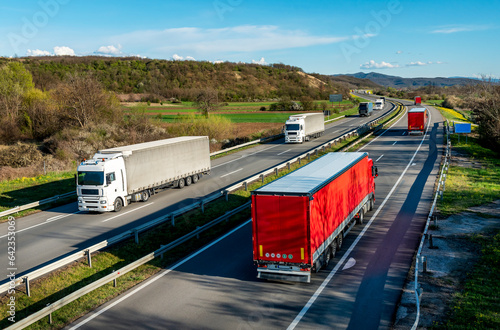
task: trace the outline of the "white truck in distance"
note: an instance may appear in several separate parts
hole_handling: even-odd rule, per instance
[[[384,99],[378,99],[375,101],[374,110],[383,110],[385,104]]]
[[[211,169],[209,147],[209,141],[207,136],[198,136],[194,137],[179,137],[102,150],[98,151],[91,160],[85,160],[78,166],[77,185],[78,207],[80,211],[107,212],[114,211],[119,212],[123,206],[135,201],[146,201],[159,189],[170,187],[182,188],[198,181],[205,174],[209,174]]]
[[[312,137],[318,137],[322,135],[325,131],[324,120],[324,113],[307,113],[305,114],[299,114],[290,116],[288,120],[286,121],[285,126],[284,135],[285,133],[285,143],[304,143],[302,142],[307,141]]]

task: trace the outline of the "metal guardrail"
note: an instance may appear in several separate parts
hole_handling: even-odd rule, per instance
[[[230,151],[244,147],[255,144],[264,142],[268,140],[278,138],[283,136],[283,132],[279,134],[256,140],[241,144],[228,148],[218,151],[211,153],[210,152],[210,156],[213,156],[229,152]]]
[[[12,214],[35,207],[45,204],[53,202],[58,200],[76,195],[76,191],[74,192],[70,192],[45,199],[27,204],[21,206],[17,206],[11,209],[0,212],[0,217],[6,216]]]
[[[76,252],[68,256],[47,265],[34,270],[26,274],[20,274],[20,276],[16,278],[14,285],[17,286],[24,283],[29,288],[29,281],[33,280],[56,270],[70,263],[85,257],[89,258],[91,254],[102,249],[134,236],[137,243],[139,240],[139,234],[156,226],[162,223],[169,221],[175,226],[175,217],[199,207],[203,208],[204,204],[208,203],[221,197],[223,192],[219,192],[211,195],[199,201],[193,203],[171,213],[159,217],[153,220],[134,228],[106,240]],[[0,285],[0,293],[3,293],[12,287],[11,282],[8,282]]]
[[[34,323],[47,316],[51,319],[51,313],[100,287],[114,281],[121,276],[133,270],[146,263],[176,247],[195,237],[219,223],[249,207],[250,207],[251,202],[247,202],[239,207],[210,222],[188,234],[160,248],[108,275],[64,297],[33,314],[17,322],[6,329],[22,329]]]
[[[138,242],[139,238],[138,235],[142,232],[152,228],[164,222],[171,221],[171,225],[175,225],[175,217],[179,215],[199,207],[203,208],[204,204],[208,203],[225,195],[232,191],[245,187],[251,182],[261,179],[270,174],[290,165],[291,163],[298,162],[303,158],[307,157],[314,153],[318,153],[321,149],[325,150],[325,148],[344,140],[356,134],[356,128],[342,136],[327,142],[319,146],[292,159],[282,163],[273,168],[257,174],[245,180],[239,182],[227,188],[223,191],[216,192],[206,198],[191,204],[168,214],[157,218],[140,226],[136,227],[118,235],[72,254],[66,257],[26,274],[22,274],[15,280],[15,287],[24,283],[28,289],[30,281],[39,277],[47,274],[59,268],[86,256],[90,258],[91,253],[95,252],[116,243],[132,237]],[[394,109],[382,117],[376,119],[365,125],[373,126],[388,116],[399,107],[395,106]],[[9,282],[0,285],[0,293],[6,292],[11,287]]]
[[[418,287],[418,283],[419,265],[421,261],[425,266],[426,262],[425,257],[421,255],[422,249],[424,244],[431,219],[435,210],[438,195],[442,196],[445,189],[445,183],[446,177],[445,170],[447,173],[449,166],[449,159],[451,156],[450,150],[451,148],[451,142],[449,136],[450,132],[449,129],[448,120],[446,120],[447,124],[446,129],[446,133],[447,141],[446,145],[445,156],[438,184],[431,209],[429,213],[419,246],[418,250],[415,265],[414,284],[414,291],[416,299],[417,314],[416,319],[412,327],[412,330],[416,329],[418,325],[420,317],[420,305],[422,293],[422,289]]]

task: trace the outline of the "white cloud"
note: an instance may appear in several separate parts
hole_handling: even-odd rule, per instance
[[[386,62],[383,61],[379,63],[377,63],[373,60],[371,60],[361,65],[360,64],[360,68],[367,69],[380,69],[397,68],[400,66],[399,65]]]
[[[411,62],[405,65],[408,67],[413,66],[423,66],[435,64],[443,64],[443,62],[439,61],[434,62],[430,61],[426,62],[417,61],[415,62]]]
[[[95,52],[96,54],[109,55],[115,56],[120,55],[122,55],[121,48],[123,48],[119,44],[116,48],[114,45],[110,45],[108,46],[102,46]]]
[[[186,56],[185,58],[181,56],[177,55],[179,54],[175,54],[172,56],[173,60],[179,61],[186,60],[196,61],[194,60],[196,59],[191,56]]]
[[[487,30],[492,28],[492,26],[484,25],[456,25],[452,26],[444,26],[431,31],[431,33],[444,34],[448,34],[462,32],[480,31]]]
[[[253,60],[252,61],[253,64],[265,65],[269,64],[265,61],[265,59],[266,58],[262,57],[261,58],[259,61]]]
[[[28,49],[26,55],[29,56],[49,56],[53,55],[48,51],[42,50],[37,49],[33,50]]]
[[[396,52],[396,54],[400,54],[404,52],[400,50]]]
[[[300,30],[285,30],[269,25],[260,26],[250,25],[232,27],[212,29],[206,29],[189,27],[160,30],[148,30],[138,31],[114,37],[120,44],[149,49],[150,53],[162,54],[180,51],[195,54],[202,54],[228,52],[251,52],[283,49],[331,44],[354,38],[350,36],[341,37],[312,35]]]
[[[54,48],[54,54],[57,55],[61,56],[66,55],[74,56],[76,55],[74,51],[74,50],[66,46],[57,46],[55,47]]]

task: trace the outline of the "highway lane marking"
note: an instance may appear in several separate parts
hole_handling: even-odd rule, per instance
[[[378,158],[377,158],[375,162],[377,162],[385,155],[382,155]]]
[[[396,140],[392,145],[394,145],[398,142]]]
[[[138,207],[135,209],[131,210],[127,212],[121,213],[118,215],[112,217],[108,219],[102,221],[102,222],[106,222],[116,218],[127,214],[135,211],[140,209],[154,204],[154,202],[151,202],[151,203]]]
[[[50,218],[38,224],[19,230],[15,231],[16,234],[30,229],[35,228],[42,225],[49,223],[53,221],[59,220],[66,217],[76,214],[80,213],[83,211],[78,211],[69,214],[56,216]],[[0,236],[0,238],[3,238],[9,235],[2,235],[4,236]]]
[[[251,223],[251,218],[236,228],[232,230],[218,239],[199,250],[179,262],[170,268],[163,271],[156,276],[145,283],[141,285],[139,284],[137,288],[131,291],[100,310],[91,315],[80,323],[70,328],[70,330],[77,329],[88,322],[115,306],[126,299],[127,299],[156,281],[182,265],[211,247],[232,234],[238,230]]]
[[[243,170],[243,168],[241,168],[239,169],[234,171],[221,176],[219,177],[222,178],[226,176],[230,175],[239,171]]]
[[[298,324],[325,288],[329,283],[340,267],[345,261],[355,247],[364,235],[373,222],[376,217],[392,195],[396,188],[399,184],[409,168],[421,147],[427,135],[428,129],[430,127],[427,127],[425,135],[423,135],[422,139],[414,154],[412,158],[409,162],[399,178],[389,193],[381,204],[377,209],[363,229],[340,260],[319,287],[300,312],[288,327],[287,330],[293,330]],[[429,116],[429,121],[431,120],[431,116]]]
[[[292,150],[293,149],[289,149],[287,150],[282,152],[276,155],[281,155],[287,152]]]
[[[378,136],[359,149],[358,151],[360,151],[369,145],[373,142],[377,140],[378,138],[382,136],[390,129],[398,123],[404,116],[401,116],[401,118],[388,128],[384,131]]]
[[[405,135],[406,133],[407,132],[403,132],[402,135]]]
[[[212,169],[215,168],[231,163],[235,161],[237,161],[247,157],[252,156],[258,153],[271,149],[282,145],[280,144],[273,146],[256,152],[251,154],[245,155],[233,160],[214,166],[212,166]]]
[[[351,257],[346,263],[342,269],[342,270],[346,270],[355,266],[356,262],[356,260],[355,259]]]

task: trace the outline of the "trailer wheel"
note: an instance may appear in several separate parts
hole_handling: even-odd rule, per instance
[[[331,259],[335,258],[336,253],[338,248],[337,244],[338,243],[334,240],[331,245],[330,248],[330,255]]]
[[[364,211],[362,208],[359,213],[359,216],[357,220],[357,224],[362,225],[364,222]]]
[[[324,261],[322,266],[323,268],[327,268],[332,257],[331,256],[332,251],[331,247],[328,247],[324,253],[323,260]]]
[[[374,207],[374,204],[373,197],[371,197],[369,203],[369,211],[372,211]]]
[[[190,186],[192,182],[192,178],[189,176],[185,178],[185,184],[186,186]]]
[[[343,241],[343,233],[340,233],[338,236],[337,241],[337,245],[339,250],[341,249]]]
[[[142,192],[141,195],[141,200],[144,202],[148,201],[150,196],[149,191],[146,190]]]
[[[199,178],[198,174],[196,174],[192,176],[192,183],[194,184],[198,182]]]
[[[114,204],[114,210],[115,212],[119,212],[122,208],[123,207],[123,203],[121,199],[121,197],[120,199],[119,197],[115,199]]]
[[[184,188],[185,184],[185,183],[184,179],[179,179],[178,182],[177,187],[180,189]]]

